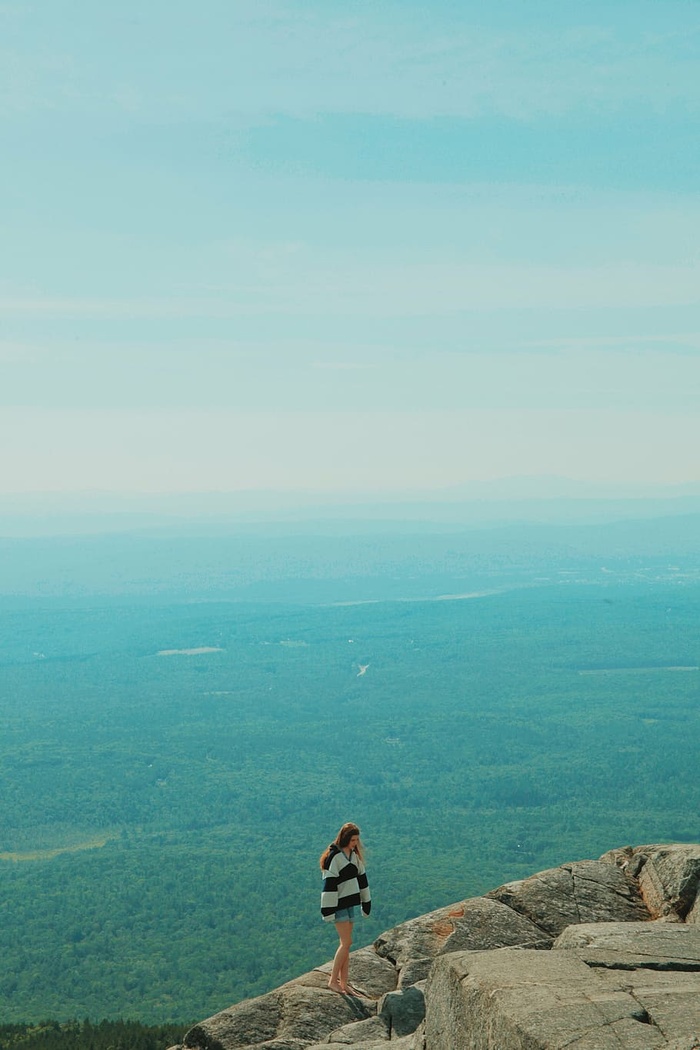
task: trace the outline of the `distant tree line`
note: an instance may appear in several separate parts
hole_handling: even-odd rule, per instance
[[[135,1021],[101,1021],[94,1024],[87,1019],[83,1021],[74,1020],[62,1023],[49,1021],[34,1025],[17,1024],[11,1025],[0,1025],[0,1050],[165,1050],[181,1041],[188,1026],[167,1025],[147,1026]]]

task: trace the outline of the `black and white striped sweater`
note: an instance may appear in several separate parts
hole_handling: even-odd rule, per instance
[[[322,874],[323,884],[321,899],[321,913],[325,921],[334,921],[336,911],[360,904],[364,914],[369,916],[371,905],[370,891],[364,865],[354,850],[349,859],[337,845],[333,844],[327,857]]]

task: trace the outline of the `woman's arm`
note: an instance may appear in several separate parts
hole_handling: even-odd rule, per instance
[[[369,916],[371,909],[371,896],[365,867],[358,857],[358,883],[360,891],[360,897],[362,910],[364,915]]]

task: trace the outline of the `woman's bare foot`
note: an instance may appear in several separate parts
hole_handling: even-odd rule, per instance
[[[341,994],[345,994],[345,989],[337,982],[328,981],[328,989],[332,990]]]

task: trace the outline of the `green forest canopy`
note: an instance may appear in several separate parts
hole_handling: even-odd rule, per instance
[[[694,761],[700,734],[696,580],[531,587],[464,600],[371,603],[339,606],[249,605],[220,602],[4,602],[0,662],[2,821],[0,829],[0,952],[0,1017],[14,1024],[85,1017],[185,1024],[273,986],[330,958],[334,931],[320,920],[318,855],[345,819],[356,819],[363,829],[374,901],[372,917],[357,927],[356,946],[400,921],[560,862],[592,856],[625,843],[695,839],[699,792]]]

